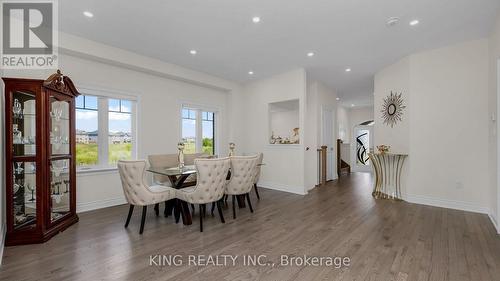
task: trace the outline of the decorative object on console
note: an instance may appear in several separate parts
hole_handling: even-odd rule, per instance
[[[75,129],[75,99],[79,94],[69,77],[64,76],[59,70],[46,80],[13,78],[3,78],[5,89],[5,141],[6,151],[5,155],[6,191],[6,237],[5,242],[7,246],[24,244],[43,243],[79,220],[76,212],[76,172],[75,159],[76,149],[75,142],[76,138]],[[54,197],[54,193],[60,194]]]
[[[236,144],[232,142],[230,143],[229,144],[229,151],[230,149],[229,153],[229,157],[234,156],[235,156],[235,154],[234,150],[236,145],[234,145]]]
[[[381,145],[377,146],[377,149],[380,154],[383,154],[389,152],[390,146],[384,145]]]
[[[405,109],[404,101],[402,97],[402,93],[398,94],[391,91],[390,95],[385,98],[383,103],[381,112],[382,114],[383,123],[392,127],[398,123],[396,122],[402,121],[403,109]]]
[[[290,143],[293,144],[299,144],[299,128],[297,127],[292,130],[292,134],[290,138]]]
[[[178,158],[179,168],[180,169],[184,168],[185,164],[184,159],[184,152],[185,144],[183,142],[179,142],[177,145],[178,150],[179,150],[178,154]]]

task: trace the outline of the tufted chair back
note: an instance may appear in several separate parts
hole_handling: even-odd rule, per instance
[[[209,155],[205,153],[196,153],[192,154],[186,154],[184,155],[184,159],[185,165],[194,165],[194,160],[197,159],[201,158],[205,159],[210,158],[210,155]]]
[[[258,155],[258,159],[255,171],[255,178],[253,183],[256,184],[257,184],[260,178],[261,169],[261,165],[259,165],[263,163],[263,153],[259,153]]]
[[[178,155],[176,154],[159,154],[157,155],[149,155],[148,157],[149,163],[152,168],[159,169],[163,169],[170,168],[178,166]],[[161,175],[154,173],[153,175],[153,179],[155,183],[167,183],[169,182],[169,178],[167,176]]]
[[[157,203],[165,200],[165,197],[175,197],[175,190],[172,190],[172,194],[161,194],[152,192],[144,182],[144,173],[146,165],[146,160],[134,160],[130,161],[120,160],[117,165],[119,171],[123,189],[126,199],[129,204],[141,206]]]
[[[230,195],[237,195],[249,193],[252,188],[254,183],[256,168],[258,162],[259,156],[255,155],[256,156],[235,156],[231,157],[231,177],[228,184],[226,188],[226,193]]]
[[[187,202],[194,204],[203,204],[218,201],[224,195],[226,180],[230,167],[230,159],[226,157],[226,158],[209,159],[199,158],[195,159],[194,162],[197,172],[197,182],[195,187],[180,189],[177,193],[178,198]]]

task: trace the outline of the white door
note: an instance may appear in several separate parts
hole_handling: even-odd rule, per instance
[[[334,143],[335,145],[334,136],[334,119],[333,110],[324,108],[322,110],[322,145],[327,145],[327,180],[331,180],[334,179],[335,171],[336,167],[334,152]]]
[[[373,136],[372,134],[373,130],[373,126],[355,126],[354,130],[352,146],[351,146],[353,150],[351,158],[352,166],[353,171],[366,172],[371,172],[371,164],[367,154],[373,150]]]

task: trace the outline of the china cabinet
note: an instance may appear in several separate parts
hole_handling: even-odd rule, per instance
[[[13,245],[37,243],[45,242],[53,236],[78,221],[76,209],[75,122],[75,98],[79,95],[70,78],[61,74],[59,70],[46,80],[11,78],[3,78],[5,86],[5,93],[6,187],[6,210],[7,222],[6,245]]]

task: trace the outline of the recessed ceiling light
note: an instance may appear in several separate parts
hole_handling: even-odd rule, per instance
[[[197,54],[197,51],[195,50],[190,50],[190,54],[195,55]]]
[[[351,72],[352,69],[351,68],[347,68],[346,67],[345,72]]]
[[[400,19],[399,17],[392,17],[388,19],[386,23],[386,25],[390,27],[395,25],[399,23]]]
[[[351,107],[354,107],[355,105],[356,104],[351,104]]]
[[[335,99],[338,101],[341,99],[338,97]]]
[[[85,16],[91,18],[94,16],[93,13],[92,13],[88,11],[84,11],[83,14]]]
[[[253,71],[249,71],[248,73],[249,75],[253,75],[255,73]]]
[[[261,21],[260,17],[256,16],[252,18],[252,21],[255,23],[259,23]]]
[[[311,57],[315,55],[314,52],[310,52],[306,54],[308,55],[306,56]]]
[[[416,19],[409,22],[410,27],[411,26],[415,26],[419,24],[419,20]]]

